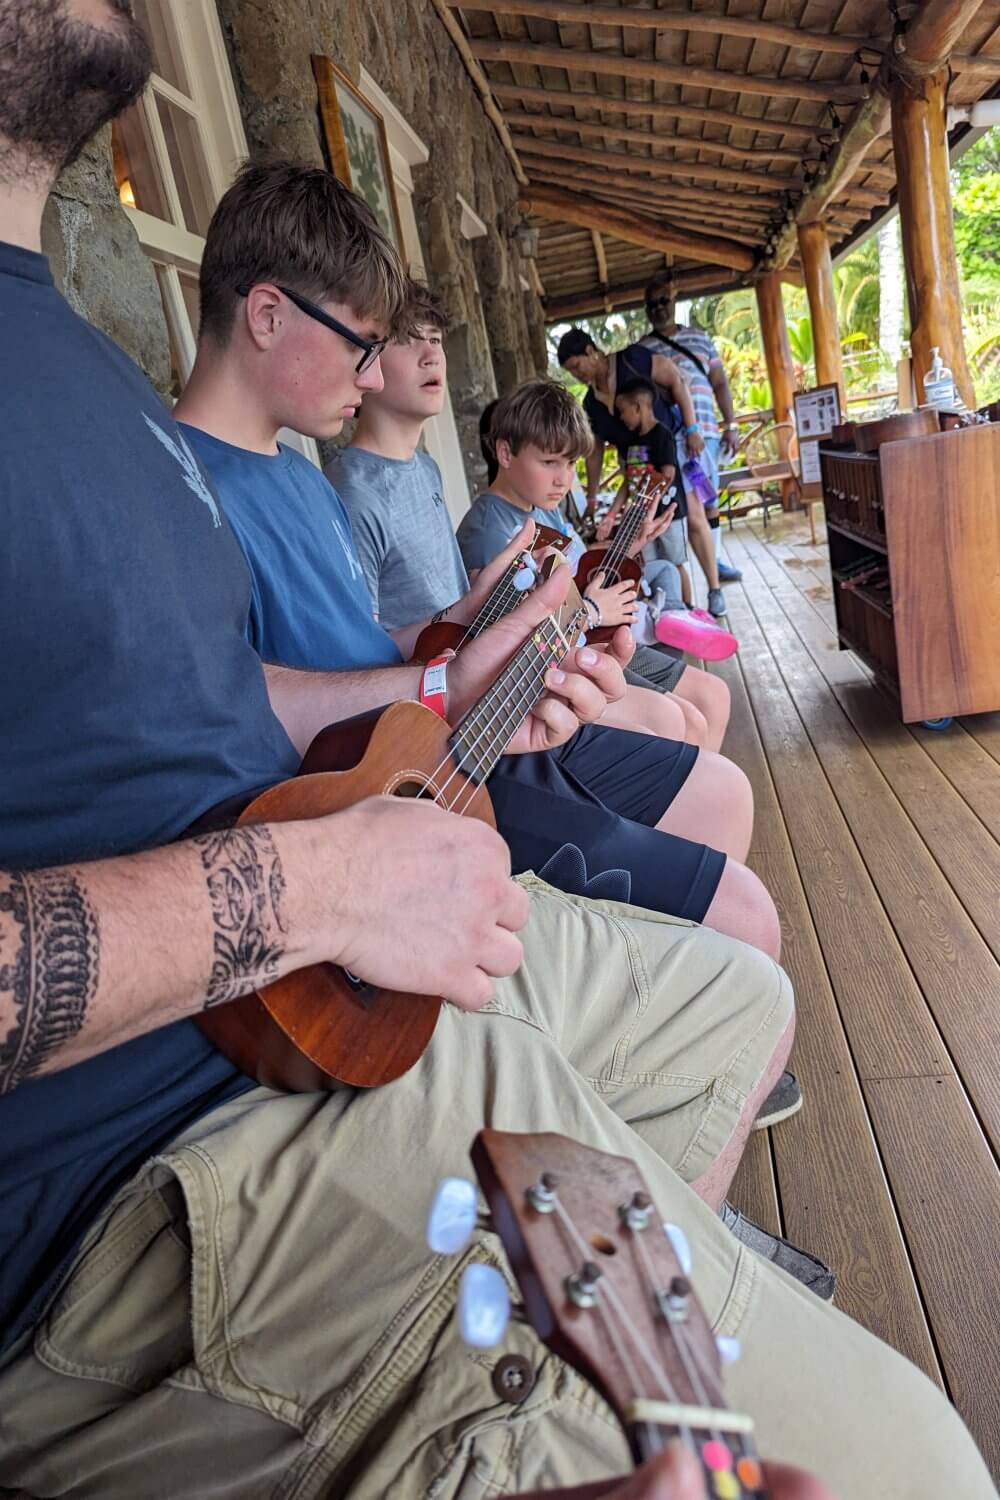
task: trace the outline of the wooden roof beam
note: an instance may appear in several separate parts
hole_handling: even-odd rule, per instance
[[[606,97],[600,94],[529,86],[516,83],[490,81],[493,92],[498,99],[600,110],[610,114],[629,116],[643,116],[649,119],[674,119],[776,135],[802,144],[815,142],[820,127],[747,116],[735,112],[685,104]]]
[[[526,42],[492,41],[474,38],[468,43],[476,60],[563,69],[719,90],[740,94],[761,94],[773,97],[804,99],[819,103],[852,103],[866,97],[869,89],[859,84],[767,77],[623,56],[616,52],[603,52]]]
[[[476,60],[468,41],[459,23],[444,0],[430,0],[460,56],[481,99],[484,111],[491,122],[510,161],[516,179],[520,184],[525,181],[525,175],[510,140],[510,135],[500,109],[493,97],[488,79]]]
[[[588,230],[599,229],[629,243],[637,244],[661,253],[673,250],[686,256],[699,257],[710,264],[724,266],[740,271],[750,271],[756,259],[750,250],[722,237],[687,232],[642,214],[615,209],[589,196],[547,187],[530,186],[521,190],[519,201],[522,208],[562,223],[575,223]]]
[[[635,282],[600,290],[549,298],[545,304],[546,323],[566,321],[611,309],[643,303],[646,282]],[[692,270],[683,269],[673,273],[675,288],[681,296],[726,290],[734,290],[746,285],[746,277],[734,273],[727,277],[725,272],[699,269]]]
[[[819,125],[805,126],[789,122],[745,115],[732,110],[713,109],[680,103],[610,97],[597,93],[532,86],[499,81],[492,85],[498,99],[599,110],[610,114],[639,115],[653,120],[675,119],[780,136],[803,144],[815,142],[823,127]]]
[[[607,288],[609,280],[607,262],[602,235],[599,230],[591,229],[591,236],[600,287]]]
[[[558,177],[563,185],[576,190],[596,193],[608,189],[621,192],[625,186],[619,178],[608,174],[583,171],[572,164],[543,158],[536,161],[525,154],[525,164],[532,182],[547,177]],[[738,216],[742,223],[774,222],[778,207],[772,200],[756,198],[718,189],[712,194],[712,206],[729,217]],[[693,186],[688,187],[670,181],[650,181],[642,186],[650,204],[668,210],[673,206],[695,207],[704,219],[707,215],[704,191]]]
[[[749,219],[737,210],[720,210],[714,204],[710,223],[707,223],[703,204],[689,200],[668,200],[656,198],[643,201],[646,212],[661,212],[667,217],[681,222],[685,220],[703,232],[707,228],[718,229],[725,235],[738,240],[745,236],[745,242],[759,245],[768,237],[770,226],[769,219]],[[538,173],[532,171],[531,182],[572,191],[586,191],[592,196],[624,208],[635,207],[635,197],[620,189],[563,177],[558,174]]]
[[[801,179],[773,177],[768,174],[703,163],[678,160],[674,158],[640,157],[628,154],[595,150],[518,134],[512,138],[515,149],[539,156],[560,158],[586,164],[654,177],[684,177],[703,181],[725,183],[737,186],[760,188],[776,197],[801,184]]]
[[[681,147],[709,151],[743,160],[764,162],[799,167],[804,159],[801,151],[781,150],[776,148],[731,146],[727,141],[704,140],[696,137],[672,136],[623,127],[609,126],[599,122],[581,121],[572,116],[560,117],[528,111],[505,111],[505,119],[510,129],[535,128],[553,131],[572,131],[583,137],[614,139],[649,147]]]
[[[860,49],[881,51],[891,45],[891,37],[823,32],[750,17],[734,17],[724,12],[629,8],[627,18],[623,18],[621,7],[576,0],[443,0],[450,7],[469,12],[536,17],[552,21],[592,25],[624,26],[630,29],[732,36],[795,49],[851,57]],[[951,60],[955,70],[1000,76],[1000,57],[964,54],[954,54]]]
[[[891,128],[889,90],[894,74],[917,79],[947,63],[952,49],[981,7],[985,0],[924,0],[891,56],[885,57],[873,84],[870,96],[853,111],[825,168],[817,175],[778,236],[766,264],[779,269],[787,264],[798,248],[797,225],[823,221],[831,204],[844,196],[852,202],[862,201],[857,191],[849,188],[850,181],[863,167],[863,159],[875,142],[883,138]]]

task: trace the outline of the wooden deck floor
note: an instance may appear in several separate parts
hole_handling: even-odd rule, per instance
[[[750,776],[756,799],[756,828],[750,863],[771,890],[782,917],[785,965],[795,985],[799,1022],[792,1064],[803,1085],[806,1103],[798,1116],[752,1138],[733,1196],[749,1214],[825,1258],[838,1272],[837,1305],[910,1357],[948,1392],[998,1475],[1000,1471],[1000,859],[1000,713],[961,721],[942,733],[901,724],[897,707],[854,656],[836,649],[832,592],[821,524],[815,548],[803,517],[782,517],[765,529],[758,520],[738,522],[725,543],[744,580],[725,589],[741,653],[720,668],[733,692],[733,715],[724,749]]]

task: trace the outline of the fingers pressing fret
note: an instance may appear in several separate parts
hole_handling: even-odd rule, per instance
[[[195,838],[207,879],[213,919],[213,965],[206,991],[206,1008],[243,996],[249,988],[274,980],[286,950],[287,921],[284,908],[286,884],[281,862],[270,831],[265,827],[248,826],[225,830]]]
[[[98,924],[83,886],[71,870],[32,873],[0,873],[0,1032],[6,1021],[7,1029],[0,1044],[0,1093],[8,1092],[35,1076],[50,1058],[81,1031],[98,984],[100,941]]]

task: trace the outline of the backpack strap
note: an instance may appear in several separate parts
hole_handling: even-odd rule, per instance
[[[658,335],[664,343],[675,349],[684,357],[694,364],[704,379],[709,380],[709,370],[702,362],[700,358],[675,339],[666,336]]]

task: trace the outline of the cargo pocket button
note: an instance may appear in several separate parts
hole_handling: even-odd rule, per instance
[[[519,1404],[527,1398],[534,1386],[536,1378],[534,1368],[530,1360],[521,1355],[511,1354],[502,1357],[493,1369],[492,1382],[495,1393],[502,1399],[512,1404]]]

